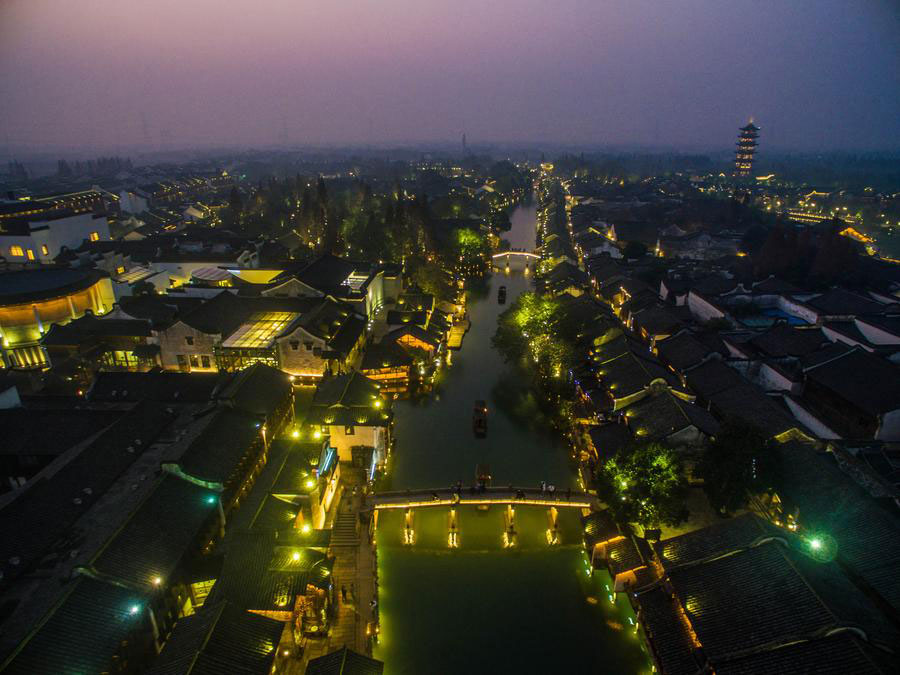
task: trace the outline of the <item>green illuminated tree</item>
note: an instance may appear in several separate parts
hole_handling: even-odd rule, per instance
[[[640,523],[645,528],[663,525],[674,526],[686,520],[689,514],[685,504],[687,485],[679,455],[672,449],[659,443],[647,443],[623,450],[619,456],[610,459],[601,465],[597,474],[598,493],[620,521]]]

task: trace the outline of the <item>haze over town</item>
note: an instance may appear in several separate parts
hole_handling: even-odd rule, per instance
[[[900,9],[891,0],[840,1],[719,0],[649,1],[521,0],[515,3],[433,0],[340,0],[336,2],[261,0],[251,3],[224,3],[214,0],[126,2],[111,0],[6,0],[0,7],[0,114],[7,143],[15,148],[163,148],[201,146],[456,143],[464,132],[471,142],[553,143],[700,149],[729,145],[735,121],[753,116],[766,130],[769,149],[896,149],[900,143]]]

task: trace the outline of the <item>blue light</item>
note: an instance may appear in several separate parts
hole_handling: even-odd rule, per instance
[[[211,495],[206,498],[206,503],[210,504],[214,504],[216,501],[216,497]]]

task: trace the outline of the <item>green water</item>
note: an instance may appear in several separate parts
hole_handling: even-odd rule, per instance
[[[404,514],[400,511],[381,512],[377,525],[381,635],[373,654],[385,662],[388,675],[431,673],[547,673],[570,669],[594,673],[648,672],[649,664],[632,629],[630,609],[625,599],[609,602],[607,575],[588,575],[577,511],[562,510],[559,519],[560,546],[547,545],[548,511],[530,506],[516,508],[517,547],[503,547],[504,508],[493,507],[485,513],[469,507],[458,509],[459,549],[448,548],[448,509],[419,509],[413,513],[414,545],[403,545]],[[532,400],[489,343],[502,307],[497,304],[496,291],[500,284],[507,285],[510,302],[530,284],[528,276],[496,274],[468,306],[473,325],[433,397],[421,403],[405,401],[395,405],[397,446],[390,468],[392,489],[448,486],[458,481],[473,483],[476,463],[489,463],[495,485],[537,486],[543,480],[554,483],[560,491],[577,484],[565,448],[543,428]],[[534,239],[534,208],[520,208],[513,215],[513,230],[508,237],[514,247],[532,247]],[[486,439],[474,439],[471,429],[472,406],[477,398],[489,401],[489,429]]]

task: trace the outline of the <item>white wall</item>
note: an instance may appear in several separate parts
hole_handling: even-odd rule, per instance
[[[888,441],[896,441],[900,440],[900,410],[894,410],[883,415],[880,422],[875,438],[879,440]]]
[[[783,396],[784,400],[794,417],[818,437],[825,440],[837,440],[842,439],[840,435],[831,429],[822,421],[816,417],[791,396]]]
[[[692,315],[699,321],[708,321],[712,319],[725,317],[725,313],[710,303],[700,296],[691,291],[688,295],[687,300],[687,304]]]
[[[891,345],[900,344],[900,337],[870,324],[861,319],[855,321],[856,326],[859,330],[868,340],[874,344],[885,345]]]

